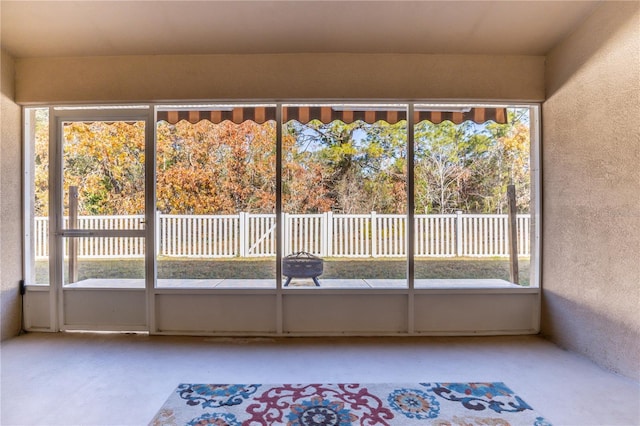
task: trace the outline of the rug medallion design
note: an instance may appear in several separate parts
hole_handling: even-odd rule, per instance
[[[149,424],[153,426],[185,425],[192,426],[214,425],[218,426],[261,425],[314,426],[379,425],[408,425],[465,426],[477,425],[498,426],[520,425],[547,426],[552,425],[502,382],[487,383],[323,384],[180,384]]]

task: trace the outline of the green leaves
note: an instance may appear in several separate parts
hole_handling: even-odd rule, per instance
[[[506,211],[506,186],[513,181],[516,185],[519,196],[518,205],[519,211],[526,212],[529,208],[529,155],[530,143],[528,127],[528,115],[519,110],[515,112],[509,109],[510,119],[508,124],[486,123],[482,125],[468,122],[457,125],[447,121],[437,125],[427,122],[421,122],[416,125],[415,141],[416,145],[415,169],[416,191],[416,211],[422,213],[451,213],[458,210],[474,213],[501,213]]]

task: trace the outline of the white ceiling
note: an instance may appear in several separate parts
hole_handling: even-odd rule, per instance
[[[517,55],[543,55],[568,35],[592,13],[601,1],[330,1],[326,0],[306,1],[105,1],[23,1],[1,0],[1,46],[15,57],[44,57],[69,56],[246,53],[427,53]]]

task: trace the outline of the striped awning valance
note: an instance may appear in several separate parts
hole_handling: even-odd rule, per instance
[[[338,108],[330,106],[285,106],[283,109],[283,122],[287,122],[293,120],[303,123],[307,123],[313,120],[318,120],[323,123],[329,123],[333,121],[338,120],[348,124],[357,121],[362,121],[366,123],[372,124],[379,121],[383,121],[390,124],[394,124],[406,119],[406,109],[393,110],[371,109],[351,109],[343,107]]]
[[[357,121],[361,121],[372,124],[381,120],[392,125],[406,119],[407,113],[405,109],[390,110],[374,109],[351,109],[342,107],[338,108],[331,106],[284,106],[282,112],[283,122],[295,120],[301,123],[307,123],[316,119],[326,124],[338,120],[348,124]],[[261,124],[267,121],[276,119],[276,107],[234,107],[229,109],[219,110],[164,110],[158,111],[157,116],[158,121],[165,121],[173,125],[184,119],[193,124],[205,120],[217,124],[227,120],[237,124],[247,121],[251,121]],[[469,120],[479,124],[489,121],[493,121],[500,124],[507,123],[507,113],[505,107],[484,107],[459,109],[454,111],[441,108],[434,110],[425,107],[414,112],[414,122],[429,121],[435,124],[448,121],[459,124]]]
[[[460,124],[466,121],[472,121],[479,124],[489,121],[493,121],[499,124],[503,124],[507,123],[507,112],[505,107],[479,107],[475,108],[462,109],[458,111],[434,110],[427,110],[429,109],[415,111],[414,116],[415,122],[428,121],[434,124],[438,124],[449,120],[455,124]]]
[[[227,120],[237,124],[247,121],[252,121],[261,124],[267,121],[276,119],[276,107],[234,107],[229,109],[205,110],[161,110],[157,112],[157,121],[165,121],[171,124],[175,124],[180,121],[185,120],[193,124],[206,120],[216,124],[222,123]]]

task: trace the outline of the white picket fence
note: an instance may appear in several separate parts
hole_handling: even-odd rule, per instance
[[[303,251],[324,257],[406,257],[406,216],[399,214],[335,214],[329,212],[320,214],[283,214],[283,254]],[[258,214],[240,213],[236,215],[170,215],[160,214],[156,215],[157,255],[165,257],[221,258],[244,257],[268,257],[276,255],[276,218],[274,214]],[[415,257],[508,257],[508,215],[459,214],[415,215]],[[140,258],[144,256],[144,244],[141,238],[104,238],[78,238],[78,257],[87,259],[118,258]],[[143,216],[131,215],[127,216],[79,216],[78,229],[141,229]],[[36,259],[48,258],[48,218],[35,218],[35,233],[34,242]],[[530,215],[517,215],[518,256],[530,256]]]

